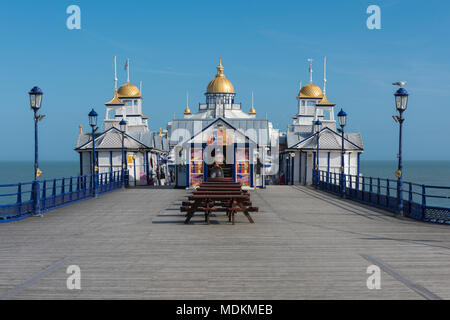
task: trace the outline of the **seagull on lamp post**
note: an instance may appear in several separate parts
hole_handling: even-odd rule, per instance
[[[400,87],[401,87],[405,86],[407,83],[406,81],[401,81],[397,82],[395,82],[392,84]]]

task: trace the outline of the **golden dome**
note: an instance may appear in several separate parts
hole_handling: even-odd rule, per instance
[[[134,85],[128,82],[120,87],[118,91],[119,98],[141,98],[141,94],[138,88]]]
[[[252,107],[249,112],[249,115],[255,115],[256,113],[256,109],[255,111],[254,107]]]
[[[114,95],[113,99],[108,102],[105,103],[106,106],[122,106],[126,104],[119,99],[117,90],[115,89]]]
[[[334,106],[337,105],[333,103],[328,101],[325,95],[324,95],[322,99],[319,103],[315,104],[318,106]]]
[[[191,114],[191,111],[189,107],[186,107],[185,111],[184,112],[185,115],[187,115]]]
[[[219,65],[217,68],[217,72],[216,76],[209,84],[207,88],[207,93],[235,93],[234,88],[232,84],[225,76],[223,72],[224,71],[224,67],[222,66],[221,59],[220,60]]]
[[[308,98],[319,99],[323,98],[323,94],[322,91],[319,86],[316,85],[312,83],[310,83],[302,87],[298,95],[298,98]]]

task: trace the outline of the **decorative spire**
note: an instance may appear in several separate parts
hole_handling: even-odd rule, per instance
[[[224,72],[224,68],[221,61],[221,56],[219,59],[219,64],[217,68],[217,76],[223,77],[224,75],[223,70]]]
[[[79,125],[79,133],[80,135],[83,134],[82,125]]]
[[[254,107],[254,94],[252,91],[252,106],[249,112],[250,115],[255,115],[256,113],[256,111]]]
[[[311,84],[313,81],[313,72],[312,65],[313,59],[309,58],[311,59],[308,59],[309,65],[310,81]]]
[[[327,82],[326,75],[326,55],[324,58],[324,72],[323,87],[323,94],[325,97],[326,93],[326,86]]]
[[[162,137],[162,128],[160,128],[159,131],[159,136]]]
[[[191,111],[189,107],[189,93],[187,90],[186,95],[186,108],[184,112],[185,115],[191,114]]]
[[[290,132],[290,127],[288,123],[287,128],[287,134],[291,133]]]

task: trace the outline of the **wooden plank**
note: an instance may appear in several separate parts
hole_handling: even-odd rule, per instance
[[[232,300],[269,299],[424,299],[422,295],[411,289],[411,283],[420,285],[421,291],[450,300],[450,234],[448,226],[422,223],[405,218],[399,219],[386,212],[365,206],[305,187],[269,186],[264,190],[252,191],[252,201],[261,209],[254,224],[249,224],[244,215],[235,215],[235,227],[230,226],[223,214],[209,215],[211,226],[204,226],[204,215],[193,216],[191,225],[184,225],[179,208],[186,194],[186,190],[142,189],[129,189],[108,194],[47,213],[43,218],[32,218],[13,223],[0,224],[0,297],[12,292],[19,292],[12,299],[228,299]],[[81,268],[81,290],[68,290],[66,268],[56,268],[47,273],[41,272],[66,257],[72,257],[71,263]],[[380,290],[368,290],[367,285],[367,267],[381,260],[390,273],[409,280],[408,285],[382,270]],[[43,275],[38,281],[30,282],[38,274]],[[373,256],[373,261],[366,260],[361,255]],[[24,283],[32,283],[25,287],[19,287]]]

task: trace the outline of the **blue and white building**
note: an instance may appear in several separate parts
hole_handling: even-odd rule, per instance
[[[280,144],[283,151],[280,154],[280,176],[285,184],[312,184],[312,175],[318,156],[319,162],[319,170],[339,174],[341,170],[342,137],[341,132],[337,127],[335,116],[336,104],[327,100],[326,91],[326,61],[325,59],[323,90],[312,81],[312,65],[310,61],[310,82],[304,86],[300,86],[300,90],[297,96],[297,112],[292,118],[292,123],[288,126],[286,134],[282,136]],[[360,133],[344,133],[344,167],[346,175],[360,175],[360,157],[364,150],[362,138]],[[314,124],[318,119],[322,124],[320,131],[316,132]],[[317,144],[319,136],[319,154],[317,154]]]
[[[125,160],[129,175],[129,185],[167,184],[169,176],[167,161],[169,149],[167,136],[162,133],[151,132],[148,123],[148,117],[143,114],[142,105],[143,99],[140,89],[129,81],[129,62],[127,61],[128,71],[127,82],[117,89],[117,76],[115,71],[115,85],[113,99],[105,103],[106,109],[106,116],[103,122],[103,132],[95,134],[96,167],[100,173],[122,170],[122,132],[119,124],[122,119],[126,121],[127,125],[124,136]],[[80,154],[80,175],[90,175],[94,167],[92,161],[92,133],[83,133],[81,125],[75,149]],[[157,168],[159,172],[164,172],[165,179],[161,180],[156,176]]]

